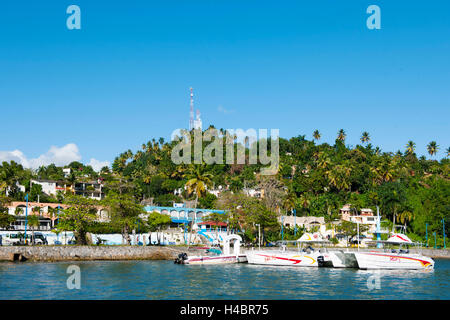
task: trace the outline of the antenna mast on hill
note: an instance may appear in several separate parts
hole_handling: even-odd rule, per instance
[[[191,131],[194,127],[194,106],[193,93],[193,89],[191,86],[190,91],[190,114],[189,127],[189,131]]]

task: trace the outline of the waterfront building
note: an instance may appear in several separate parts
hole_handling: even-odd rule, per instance
[[[340,209],[341,219],[343,221],[348,221],[365,225],[368,227],[367,233],[375,233],[377,224],[377,217],[375,217],[372,209],[368,208],[361,209],[359,215],[356,209],[351,207],[351,204],[346,204]]]
[[[78,182],[73,185],[69,184],[64,181],[48,180],[38,180],[32,179],[31,182],[33,184],[37,184],[42,186],[42,192],[50,196],[56,196],[59,191],[64,193],[70,193],[83,196],[91,199],[100,200],[104,199],[105,195],[103,191],[103,186],[100,181]]]
[[[181,233],[184,233],[184,237],[186,240],[186,229],[188,225],[192,225],[192,230],[195,231],[194,242],[199,243],[202,238],[211,244],[222,241],[223,236],[227,234],[227,223],[219,223],[208,221],[208,215],[213,213],[224,214],[225,210],[219,210],[195,208],[191,208],[184,206],[165,207],[157,206],[145,206],[144,209],[148,212],[157,212],[161,214],[169,215],[172,221],[171,227],[179,229]]]
[[[278,221],[285,227],[290,228],[294,228],[296,224],[298,228],[299,227],[303,227],[307,230],[310,230],[314,228],[318,228],[318,230],[321,234],[325,234],[326,230],[326,226],[324,217],[317,217],[311,216],[305,217],[299,216],[301,217],[291,216],[279,216]]]
[[[75,183],[74,190],[75,195],[79,195],[92,199],[97,200],[101,200],[105,198],[105,194],[103,191],[103,184],[98,181],[93,181],[89,182],[79,182]]]
[[[194,224],[202,222],[205,217],[212,213],[224,214],[226,212],[223,210],[203,209],[199,208],[175,207],[150,206],[149,206],[145,206],[144,209],[148,212],[156,212],[169,215],[173,223],[178,224],[182,224],[189,223],[193,222]]]
[[[28,202],[28,215],[38,215],[40,224],[37,230],[42,231],[50,231],[58,222],[58,218],[57,213],[58,207],[62,210],[68,207],[66,204],[52,203],[48,203]],[[13,222],[9,228],[11,230],[20,231],[24,231],[26,218],[25,215],[27,202],[13,201],[8,206],[8,213],[16,217],[16,221]],[[109,221],[109,215],[105,207],[100,206],[96,206],[97,212],[97,220],[100,222],[104,222]],[[34,208],[40,208],[38,210]]]

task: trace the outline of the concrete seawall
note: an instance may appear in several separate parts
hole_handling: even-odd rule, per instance
[[[182,247],[137,246],[29,246],[25,247],[19,246],[4,246],[0,248],[0,261],[55,261],[88,260],[173,260],[182,252],[186,252],[188,248]]]

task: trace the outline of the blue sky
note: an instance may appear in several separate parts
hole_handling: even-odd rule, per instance
[[[442,158],[450,144],[449,124],[450,106],[450,1],[444,1],[260,1],[199,1],[122,1],[72,0],[66,1],[13,1],[2,3],[0,13],[0,158],[7,158],[11,151],[18,150],[28,159],[50,159],[55,152],[65,153],[62,147],[72,143],[76,146],[68,154],[86,163],[93,159],[112,162],[115,156],[127,149],[137,150],[143,142],[162,136],[168,141],[173,130],[187,127],[189,118],[189,86],[194,88],[196,107],[201,110],[204,127],[213,124],[218,128],[277,128],[284,138],[305,134],[309,139],[315,129],[319,129],[325,142],[333,143],[339,128],[347,130],[347,144],[356,145],[362,132],[369,131],[373,143],[386,151],[404,150],[408,140],[415,141],[418,155],[426,154],[426,144],[435,139],[440,147],[438,158]],[[66,9],[71,3],[81,7],[81,30],[68,30]],[[381,30],[368,30],[366,7],[376,3],[381,9]],[[55,146],[57,150],[49,153],[50,146]]]

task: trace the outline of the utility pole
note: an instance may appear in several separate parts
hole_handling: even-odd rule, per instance
[[[357,221],[357,248],[359,252],[360,237],[359,236],[359,221]]]
[[[261,240],[260,242],[260,224],[256,224],[258,227],[258,245],[260,251]]]
[[[28,195],[27,193],[25,197],[26,203],[26,213],[25,222],[25,226],[24,241],[26,245],[27,243],[27,223],[28,207]]]
[[[444,245],[444,249],[446,248],[445,237],[446,237],[445,230],[445,222],[443,217],[442,221],[443,225],[443,237]]]
[[[434,247],[436,250],[437,246],[436,235],[436,232],[432,233],[434,234],[435,245]]]
[[[294,217],[294,223],[295,227],[294,228],[294,235],[296,236],[297,231],[296,216],[296,209],[293,209]]]
[[[379,206],[377,206],[377,241],[379,241],[381,240],[381,236],[380,232],[381,232],[380,222],[381,218],[379,212]],[[381,242],[377,242],[377,248],[382,248],[382,246]]]
[[[60,207],[58,204],[57,211],[57,215],[58,225],[59,223],[59,211]],[[57,241],[59,244],[59,231],[57,234]]]
[[[190,115],[189,126],[189,130],[190,132],[193,128],[194,130],[194,103],[193,96],[194,98],[193,89],[191,86],[190,91]]]

